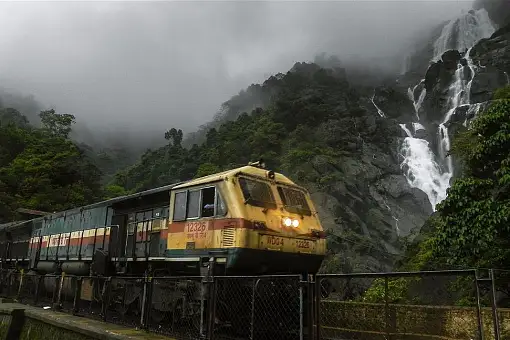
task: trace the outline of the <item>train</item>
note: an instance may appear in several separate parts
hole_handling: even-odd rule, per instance
[[[67,275],[117,278],[138,276],[171,277],[214,275],[227,276],[292,274],[305,275],[317,273],[326,254],[326,237],[309,192],[282,174],[266,168],[262,160],[241,167],[186,181],[165,186],[27,220],[0,225],[0,265],[3,270],[18,270],[39,275]],[[47,289],[54,289],[55,280],[47,280]],[[165,294],[165,287],[160,287],[160,298]]]

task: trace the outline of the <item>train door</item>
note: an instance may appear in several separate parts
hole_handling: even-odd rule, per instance
[[[29,268],[31,269],[35,269],[37,265],[38,258],[39,258],[41,243],[42,239],[40,235],[41,234],[41,230],[40,229],[36,230],[35,230],[32,236],[29,246]]]
[[[136,222],[134,234],[134,240],[133,257],[142,258],[148,257],[149,243],[149,238],[148,236],[150,232],[152,224],[152,216],[153,212],[151,208],[150,210],[145,211],[136,213]]]
[[[114,226],[118,226],[118,228],[115,227],[110,229],[110,247],[111,257],[123,258],[126,257],[126,243],[127,231],[128,215],[124,214],[116,215],[112,216],[111,225]]]

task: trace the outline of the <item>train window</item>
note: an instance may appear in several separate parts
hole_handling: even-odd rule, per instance
[[[215,198],[215,193],[216,191],[214,187],[212,187],[208,188],[202,189],[202,202],[201,204],[202,208],[202,212],[201,216],[204,217],[210,217],[214,216]]]
[[[153,215],[152,215],[154,219],[160,219],[167,218],[168,216],[169,208],[167,207],[162,207],[160,208],[155,208],[153,211]]]
[[[216,197],[217,195],[216,202],[216,216],[224,216],[227,212],[226,206],[219,192],[220,191],[216,191]]]
[[[180,192],[175,194],[175,200],[174,207],[173,220],[176,221],[184,220],[186,217],[186,210],[187,192]]]
[[[152,219],[153,211],[151,210],[147,210],[149,211],[145,211],[144,214],[144,218],[145,222],[146,220],[150,220]]]
[[[245,203],[255,206],[272,209],[276,209],[276,203],[274,198],[273,193],[269,185],[261,181],[257,181],[241,177],[239,180],[240,185],[245,199]]]
[[[139,222],[144,220],[144,213],[142,212],[137,212],[136,215],[136,221]]]
[[[287,187],[278,186],[278,191],[283,203],[286,210],[290,212],[309,216],[311,215],[311,211],[307,201],[305,195],[302,191],[294,189]]]
[[[198,190],[194,191],[189,191],[187,206],[187,218],[198,218],[200,213],[200,192],[201,191]]]

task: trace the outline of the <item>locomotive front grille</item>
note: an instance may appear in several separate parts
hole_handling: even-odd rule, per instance
[[[222,230],[222,241],[223,247],[231,247],[235,246],[235,228],[225,228],[223,229]]]

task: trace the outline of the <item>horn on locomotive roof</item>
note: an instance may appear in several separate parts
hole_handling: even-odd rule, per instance
[[[251,166],[257,167],[260,168],[265,169],[266,165],[262,158],[259,161],[255,162],[249,162],[248,165]]]

